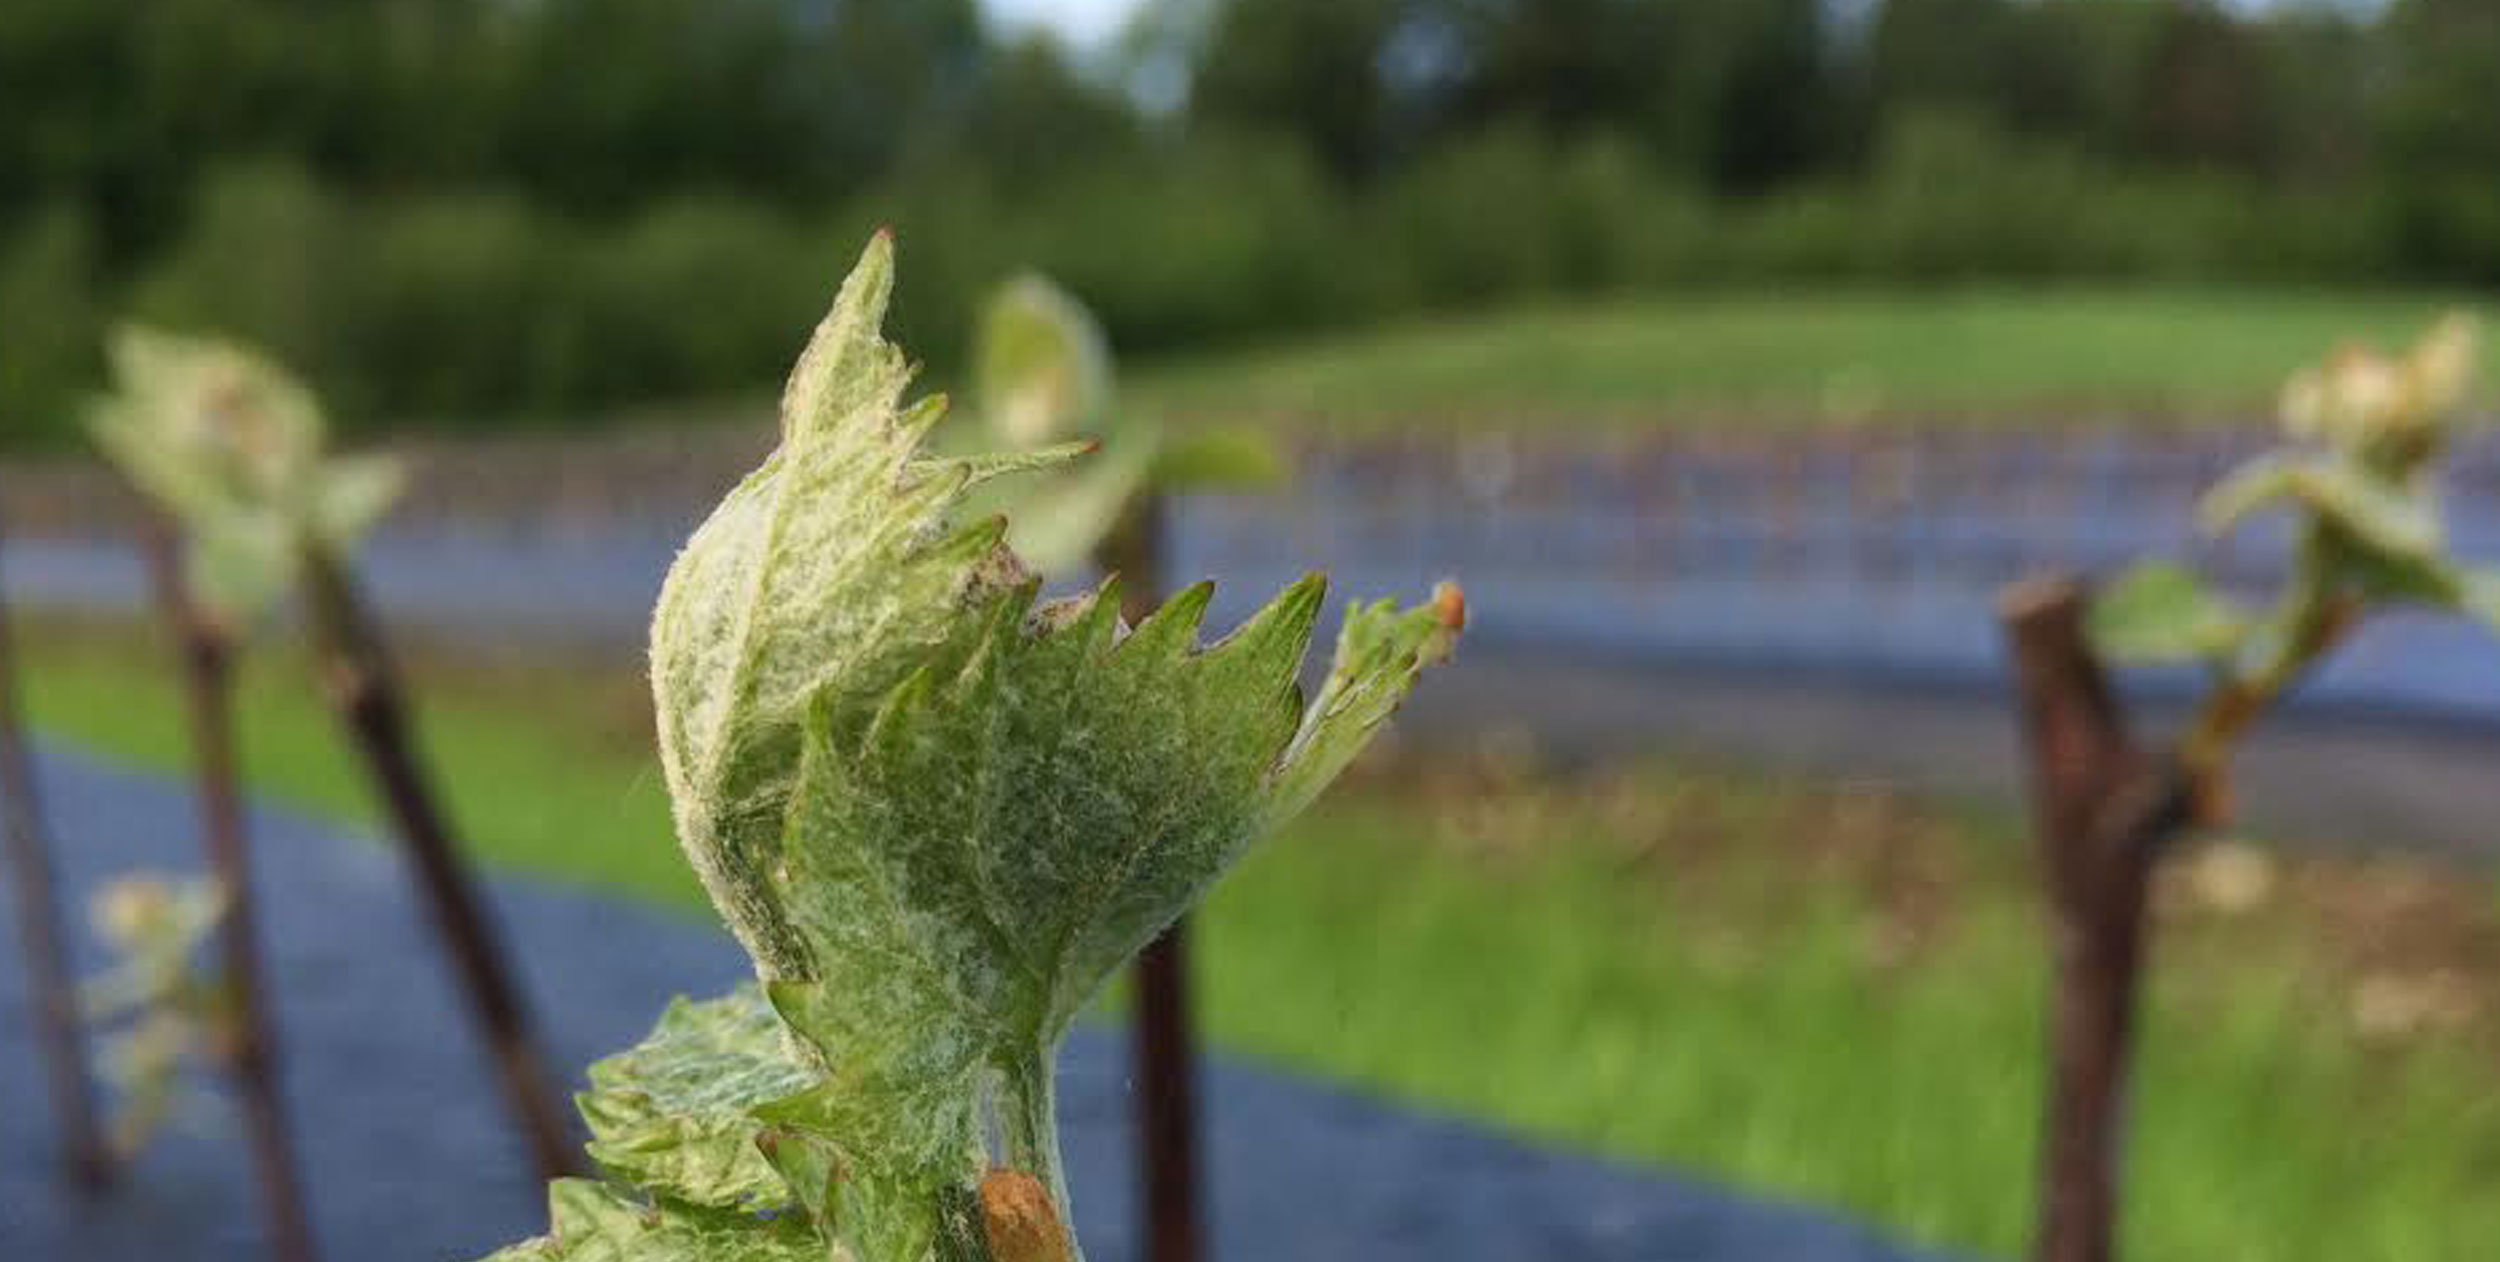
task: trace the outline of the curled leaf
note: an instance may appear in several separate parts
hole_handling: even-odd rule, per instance
[[[1286,478],[1284,462],[1265,436],[1245,429],[1199,429],[1173,434],[1153,415],[1115,410],[1112,363],[1108,343],[1097,321],[1074,296],[1039,275],[1026,274],[1003,285],[985,306],[977,338],[975,382],[980,416],[988,438],[1019,452],[1086,433],[1100,438],[1102,458],[987,493],[981,507],[1007,511],[1012,520],[1008,541],[1024,563],[1047,575],[1065,574],[1086,564],[1142,496],[1186,490],[1247,490],[1275,486]]]
[[[1111,408],[1112,377],[1109,346],[1100,326],[1080,302],[1045,277],[1027,273],[1003,285],[984,307],[976,340],[975,363],[980,409],[995,437],[1013,449],[1024,449],[1064,440],[1102,426]]]
[[[1467,620],[1465,600],[1456,583],[1438,584],[1428,605],[1400,611],[1388,600],[1350,610],[1342,627],[1331,672],[1282,757],[1262,827],[1277,827],[1304,809],[1350,763],[1394,711],[1423,669],[1448,659]]]
[[[756,1108],[810,1090],[820,1079],[814,1068],[791,1053],[783,1026],[752,985],[721,999],[698,1004],[680,999],[670,1005],[651,1034],[637,1047],[592,1064],[589,1088],[576,1101],[592,1135],[589,1152],[609,1173],[641,1187],[691,1204],[754,1210],[786,1208],[795,1194],[759,1144],[767,1127],[753,1115]]]
[[[549,1185],[550,1232],[545,1236],[500,1250],[483,1262],[727,1262],[826,1262],[826,1248],[804,1221],[714,1210],[664,1201],[646,1203],[613,1186],[581,1179],[564,1179]]]
[[[715,903],[767,979],[813,971],[769,880],[779,861],[785,808],[799,767],[803,721],[812,706],[848,732],[863,728],[879,700],[951,637],[962,636],[962,613],[1022,581],[1021,566],[1003,544],[1002,520],[949,527],[946,514],[975,478],[972,466],[916,459],[922,437],[942,413],[942,403],[902,407],[911,370],[878,330],[893,286],[891,238],[873,240],[795,367],[782,402],[782,443],[700,526],[668,574],[655,614],[651,655],[662,759],[681,843]]]
[[[669,574],[653,624],[653,675],[663,756],[681,841],[717,906],[755,960],[763,995],[805,1070],[806,1086],[773,1100],[711,1100],[654,1091],[645,1082],[677,1053],[647,1055],[600,1097],[603,1161],[671,1198],[740,1206],[783,1194],[858,1262],[916,1262],[969,1238],[985,1169],[983,1117],[1000,1119],[1008,1164],[1040,1182],[1058,1223],[1068,1221],[1053,1124],[1053,1051],[1072,1020],[1135,951],[1189,907],[1258,837],[1308,802],[1360,749],[1428,665],[1447,656],[1463,615],[1454,587],[1420,610],[1380,603],[1350,612],[1330,681],[1306,711],[1297,681],[1325,590],[1316,575],[1290,587],[1227,637],[1200,642],[1210,587],[1187,588],[1134,628],[1121,622],[1116,584],[1046,607],[1003,519],[959,520],[974,482],[1070,457],[1082,447],[1005,457],[937,457],[921,449],[942,404],[904,405],[909,369],[878,332],[893,279],[890,240],[872,241],[801,360],[784,397],[782,445],[701,526]],[[662,1044],[722,1056],[699,1038],[717,1022],[761,1020],[749,999],[744,1010],[688,1009]],[[1134,484],[1126,471],[1101,497],[1117,507]]]

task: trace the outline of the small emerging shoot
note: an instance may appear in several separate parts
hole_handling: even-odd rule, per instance
[[[111,970],[87,984],[83,1000],[90,1020],[98,1025],[104,1075],[120,1094],[122,1105],[111,1124],[110,1139],[118,1158],[133,1160],[165,1122],[201,1096],[185,1087],[185,1066],[221,1067],[231,1038],[232,996],[223,978],[200,966],[201,950],[216,932],[227,905],[217,883],[148,874],[123,877],[99,889],[90,905],[90,923],[116,959]]]
[[[2398,359],[2350,349],[2292,381],[2283,403],[2287,447],[2254,459],[2207,492],[2198,512],[2205,529],[2220,533],[2260,508],[2287,507],[2296,513],[2297,546],[2285,585],[2262,610],[2247,610],[2174,563],[2141,565],[2089,604],[2078,583],[2042,579],[2009,589],[2003,608],[2024,720],[2056,962],[2041,1210],[2033,1255],[2043,1262],[2106,1262],[2116,1254],[2127,1090],[2152,872],[2183,833],[2227,815],[2226,764],[2255,720],[2291,691],[2372,611],[2403,604],[2466,612],[2500,626],[2500,576],[2462,566],[2447,554],[2437,505],[2436,467],[2464,398],[2474,339],[2470,324],[2451,318]],[[2203,664],[2212,679],[2180,736],[2167,749],[2138,746],[2107,680],[2101,656]]]
[[[231,634],[239,633],[296,583],[310,556],[348,553],[397,498],[404,477],[396,461],[376,456],[335,457],[326,452],[327,421],[311,392],[275,364],[236,345],[135,327],[122,330],[110,347],[117,388],[89,416],[93,438],[125,476],[177,525],[185,542],[190,582],[200,600]]]
[[[2500,629],[2500,574],[2469,567],[2449,556],[2439,507],[2438,459],[2447,448],[2469,385],[2477,332],[2467,317],[2451,316],[2400,357],[2350,347],[2292,380],[2280,407],[2287,446],[2255,458],[2209,490],[2197,509],[2202,528],[2219,535],[2258,510],[2281,507],[2297,513],[2296,552],[2284,588],[2262,609],[2247,609],[2176,564],[2157,561],[2136,567],[2102,593],[2091,612],[2091,631],[2102,649],[2122,659],[2202,663],[2213,681],[2177,745],[2183,768],[2198,781],[2206,819],[2223,811],[2225,767],[2231,750],[2254,720],[2298,684],[2371,612],[2400,604],[2462,613]]]
[[[1011,519],[1008,541],[1026,565],[1051,576],[1088,562],[1144,500],[1159,494],[1195,490],[1244,490],[1273,486],[1286,477],[1283,461],[1263,434],[1216,427],[1173,428],[1149,412],[1120,405],[1108,343],[1097,321],[1080,301],[1044,277],[1027,273],[1001,286],[984,307],[976,337],[974,403],[983,439],[1010,451],[1036,451],[1054,444],[1090,441],[1100,444],[1100,457],[998,486],[976,497],[976,509],[1005,508]]]

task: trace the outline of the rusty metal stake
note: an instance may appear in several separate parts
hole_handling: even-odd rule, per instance
[[[329,699],[361,753],[373,785],[396,824],[404,852],[416,871],[436,928],[454,962],[492,1056],[494,1069],[541,1178],[551,1179],[583,1173],[523,999],[490,914],[451,833],[415,751],[405,700],[379,630],[352,579],[337,558],[316,548],[305,560],[308,614],[323,666]]]
[[[160,611],[175,640],[191,728],[203,845],[226,900],[218,937],[224,982],[233,1003],[232,1025],[222,1050],[238,1086],[273,1257],[280,1262],[310,1262],[317,1256],[278,1071],[279,1042],[260,956],[247,829],[243,814],[234,741],[233,644],[229,631],[195,600],[182,569],[179,544],[165,522],[151,518],[143,542]]]
[[[2085,590],[2070,579],[2044,579],[2013,584],[2000,599],[2000,615],[2009,641],[2029,767],[2033,812],[2054,931],[2055,987],[2050,1016],[2051,1064],[2034,1257],[2039,1262],[2110,1262],[2115,1250],[2120,1159],[2138,982],[2145,953],[2145,910],[2153,867],[2192,818],[2195,786],[2172,757],[2145,753],[2132,742],[2103,668],[2084,636]]]
[[[1147,946],[1135,970],[1132,1058],[1138,1095],[1136,1147],[1147,1262],[1195,1262],[1203,1255],[1198,1156],[1194,1032],[1188,982],[1188,922],[1184,918]],[[1102,569],[1122,575],[1122,614],[1134,626],[1152,613],[1160,602],[1164,504],[1151,493],[1141,497],[1098,550]]]
[[[6,609],[0,607],[0,816],[0,834],[5,834],[29,989],[28,999],[56,1113],[63,1166],[73,1186],[91,1194],[112,1183],[116,1170],[101,1129],[88,1076],[87,1039],[69,966],[48,839],[45,833],[31,754],[24,735]]]

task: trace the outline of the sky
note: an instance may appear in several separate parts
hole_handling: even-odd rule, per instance
[[[1045,25],[1055,29],[1071,42],[1080,45],[1097,44],[1117,31],[1123,20],[1137,7],[1139,0],[984,0],[988,10],[1006,24],[1019,27]]]
[[[1137,8],[1141,0],[983,0],[990,12],[1007,24],[1018,27],[1042,25],[1055,29],[1072,43],[1081,46],[1097,45],[1117,31],[1125,18]],[[2287,0],[2225,0],[2232,7],[2246,11],[2270,8]],[[2372,9],[2381,0],[2333,0],[2349,8]]]

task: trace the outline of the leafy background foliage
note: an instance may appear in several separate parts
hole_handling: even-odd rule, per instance
[[[999,275],[1033,264],[1089,296],[1124,349],[1156,351],[1484,303],[1788,281],[2075,277],[2465,283],[2500,277],[2500,217],[2490,192],[2500,34],[2480,0],[2398,0],[2375,6],[2181,4],[2171,0],[1611,0],[1158,0],[1119,46],[1089,56],[984,24],[975,0],[418,0],[326,8],[268,0],[12,0],[0,18],[0,439],[68,439],[111,312],[251,338],[296,363],[348,417],[477,425],[517,416],[593,422],[615,404],[750,390],[771,379],[818,299],[795,257],[836,258],[873,222],[905,223],[928,250],[899,313],[912,345],[944,369],[965,367],[972,317]]]

